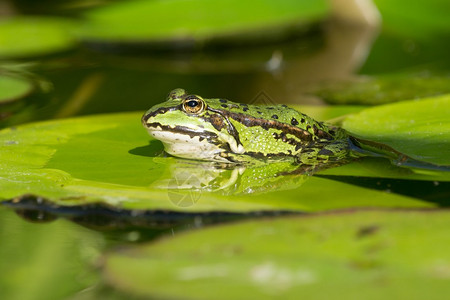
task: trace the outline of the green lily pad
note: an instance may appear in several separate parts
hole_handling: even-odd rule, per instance
[[[5,75],[0,75],[0,105],[6,103],[21,99],[29,94],[33,91],[34,87],[33,83],[24,79],[19,78]]]
[[[450,165],[450,94],[436,97],[418,100],[407,101],[370,108],[364,110],[359,113],[349,116],[343,123],[343,127],[352,134],[362,138],[387,144],[395,149],[420,161],[424,161],[440,165]]]
[[[85,15],[86,23],[80,29],[80,35],[85,41],[123,43],[137,43],[142,42],[164,44],[168,47],[173,47],[173,42],[179,42],[187,44],[195,44],[232,37],[246,43],[253,40],[283,39],[302,28],[306,27],[321,20],[328,12],[328,5],[326,1],[286,0],[274,2],[270,1],[259,1],[257,5],[252,1],[224,0],[213,1],[195,0],[176,0],[172,1],[132,1],[120,3],[89,12]]]
[[[102,203],[125,209],[165,210],[187,212],[205,212],[216,211],[237,212],[285,210],[310,211],[350,207],[372,206],[395,207],[429,207],[434,205],[393,193],[373,190],[313,176],[270,176],[271,172],[279,172],[278,165],[268,164],[266,169],[246,169],[237,181],[238,170],[217,170],[206,167],[204,163],[189,161],[162,156],[162,143],[151,139],[140,123],[141,113],[127,113],[85,117],[25,125],[0,131],[0,178],[0,199],[8,200],[26,194],[38,195],[63,206]]]
[[[447,14],[450,9],[450,2],[446,0],[416,1],[412,2],[407,0],[373,0],[382,15],[381,33],[373,45],[366,61],[359,71],[360,74],[372,74],[397,73],[401,70],[414,70],[427,72],[436,71],[448,74],[450,63],[448,52],[450,45],[450,39],[446,38],[450,35],[450,22]]]
[[[371,78],[361,78],[354,80],[325,84],[320,87],[313,93],[329,103],[336,104],[347,104],[376,105],[406,100],[418,99],[432,96],[450,93],[450,77],[444,76],[431,76],[431,77],[403,75],[397,75],[395,76],[383,76]]]
[[[70,31],[73,25],[72,22],[64,19],[40,17],[22,17],[18,18],[11,18],[0,21],[0,58],[18,58],[42,56],[53,54],[69,50],[75,46],[77,42],[75,38]]]
[[[254,221],[206,229],[179,235],[156,242],[133,247],[121,248],[106,255],[103,267],[104,278],[114,287],[135,295],[168,299],[291,299],[302,297],[309,299],[329,299],[336,295],[345,299],[359,299],[363,294],[366,299],[391,299],[393,294],[398,299],[439,299],[450,290],[448,283],[450,266],[450,255],[447,250],[450,245],[450,216],[448,212],[425,213],[421,212],[363,211],[350,213],[343,213]]]
[[[383,18],[383,29],[387,32],[409,37],[418,37],[423,39],[427,39],[436,34],[448,34],[450,31],[450,22],[448,16],[448,12],[450,9],[450,3],[446,0],[417,1],[413,2],[406,0],[374,0]]]

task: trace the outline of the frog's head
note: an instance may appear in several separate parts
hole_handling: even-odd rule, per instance
[[[218,99],[204,99],[200,96],[187,94],[185,90],[181,89],[175,89],[169,93],[166,101],[160,104],[154,106],[145,113],[142,118],[142,123],[151,136],[163,142],[166,152],[173,155],[186,158],[219,161],[230,161],[226,158],[228,152],[243,153],[242,147],[232,134],[234,129],[228,119],[213,108],[217,105]]]

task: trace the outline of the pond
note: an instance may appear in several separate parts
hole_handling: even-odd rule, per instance
[[[0,5],[0,246],[1,293],[8,299],[216,299],[329,298],[337,293],[355,298],[362,294],[375,298],[436,298],[450,290],[449,224],[450,188],[450,38],[449,4],[443,0],[409,2],[405,0],[353,1],[259,1],[218,0],[114,1],[45,1],[44,5],[24,0],[10,0]],[[288,106],[328,125],[319,136],[341,127],[351,134],[354,148],[361,143],[367,156],[325,164],[299,164],[284,160],[237,164],[183,159],[169,154],[168,148],[144,129],[141,118],[148,109],[165,101],[174,88],[182,88],[213,108],[212,98],[228,109],[250,107],[251,117],[261,120],[266,111],[276,111],[276,121],[281,123]],[[272,149],[263,124],[250,141],[262,149]],[[294,135],[270,132],[276,138],[295,145]],[[319,129],[310,127],[301,134],[316,134]],[[240,151],[239,142],[225,146]],[[168,121],[182,123],[179,114]],[[260,150],[267,157],[270,150]]]

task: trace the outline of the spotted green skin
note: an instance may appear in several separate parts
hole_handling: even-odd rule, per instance
[[[223,99],[204,99],[199,96],[188,95],[183,89],[176,89],[171,92],[165,102],[154,106],[143,115],[142,122],[149,134],[162,141],[165,147],[166,152],[175,156],[192,159],[241,164],[280,161],[291,161],[297,164],[314,165],[330,162],[335,162],[348,158],[350,145],[348,134],[342,129],[327,125],[284,105],[262,106],[236,103]],[[205,107],[199,114],[190,114],[185,112],[182,107],[184,100],[194,97],[204,102]]]

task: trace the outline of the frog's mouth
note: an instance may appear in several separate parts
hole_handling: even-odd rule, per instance
[[[146,126],[148,131],[150,135],[154,136],[154,134],[161,136],[167,137],[167,140],[172,140],[174,136],[179,134],[187,136],[191,138],[198,137],[203,139],[218,140],[218,135],[215,133],[207,131],[203,129],[201,131],[197,130],[184,126],[176,126],[172,127],[168,125],[163,125],[158,122],[151,123],[147,123]],[[173,140],[176,141],[176,139]]]

